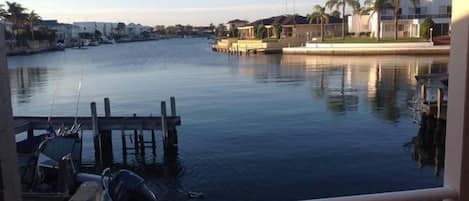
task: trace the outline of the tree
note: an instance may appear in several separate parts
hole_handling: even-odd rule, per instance
[[[4,4],[0,4],[0,18],[4,19],[8,17],[8,13],[5,9],[4,6],[5,6]]]
[[[420,37],[426,39],[430,39],[430,28],[432,28],[434,24],[433,20],[431,18],[427,17],[420,26]]]
[[[41,21],[41,17],[36,13],[35,12],[33,9],[27,16],[26,22],[28,23],[31,34],[31,40],[35,40],[34,31],[34,24]]]
[[[365,0],[365,5],[367,5],[371,13],[369,14],[372,15],[375,13],[377,14],[377,31],[376,35],[377,41],[380,41],[381,37],[381,12],[385,7],[389,5],[388,0]]]
[[[394,39],[397,40],[398,38],[398,21],[401,14],[400,1],[401,0],[392,0],[391,4],[393,9],[394,28],[395,33],[394,34]]]
[[[340,11],[336,10],[334,10],[333,12],[332,10],[331,16],[338,18],[340,18],[341,14]]]
[[[321,25],[321,31],[320,35],[321,37],[321,41],[324,41],[324,24],[327,23],[328,23],[330,17],[325,11],[325,7],[319,6],[321,5],[316,5],[314,8],[312,13],[308,15],[308,20],[311,25],[316,19],[316,21],[319,20]]]
[[[361,16],[365,15],[369,15],[370,13],[370,9],[366,7],[362,7],[360,2],[359,0],[355,0],[353,3],[352,7],[353,9],[353,14],[358,15],[359,15],[359,21],[358,32],[359,36],[361,32]]]
[[[331,9],[335,7],[337,9],[342,8],[342,39],[345,39],[345,31],[346,27],[345,14],[347,4],[349,5],[353,5],[354,0],[328,0],[325,5],[325,7]]]
[[[264,39],[266,37],[267,33],[267,31],[264,25],[258,25],[256,30],[255,28],[256,34],[256,39]]]

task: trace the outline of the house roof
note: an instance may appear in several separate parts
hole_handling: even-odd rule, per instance
[[[278,16],[275,16],[268,18],[261,19],[253,22],[245,26],[252,26],[261,24],[266,25],[271,25],[275,24],[286,25],[305,24],[309,24],[307,17],[299,15],[282,15]],[[330,15],[329,23],[341,23],[343,19],[331,16]],[[317,23],[314,20],[313,24]]]
[[[228,24],[237,23],[247,23],[245,24],[249,23],[249,22],[245,20],[235,19],[230,21],[229,20]]]

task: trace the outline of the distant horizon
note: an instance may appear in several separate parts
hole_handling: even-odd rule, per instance
[[[13,0],[9,2],[17,2],[30,11],[34,10],[37,13],[45,20],[57,20],[62,23],[85,22],[104,22],[117,23],[119,22],[140,24],[150,26],[163,25],[167,26],[179,24],[184,25],[203,26],[207,26],[212,23],[216,25],[227,22],[234,19],[238,19],[250,21],[273,16],[288,14],[296,14],[305,15],[313,9],[314,5],[319,4],[323,5],[325,0],[263,0],[253,3],[247,0],[240,0],[235,2],[227,0],[218,0],[215,2],[208,0],[203,0],[196,2],[186,0],[174,1],[161,1],[141,0],[137,3],[126,0],[102,0],[98,2],[91,0],[71,0],[67,1],[59,0],[43,0],[39,2],[36,0]],[[93,5],[82,9],[84,5]]]

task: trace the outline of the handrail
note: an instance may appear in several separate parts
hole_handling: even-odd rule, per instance
[[[421,189],[417,190],[403,191],[383,193],[361,195],[340,197],[328,198],[319,199],[305,200],[306,201],[436,201],[448,199],[452,199],[457,200],[458,196],[458,193],[452,189],[444,187],[439,188]]]

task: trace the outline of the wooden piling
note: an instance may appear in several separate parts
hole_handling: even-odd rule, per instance
[[[171,114],[173,117],[176,116],[176,104],[175,97],[170,97]]]
[[[161,123],[163,140],[164,148],[167,149],[169,147],[167,143],[168,143],[167,137],[168,139],[168,132],[166,118],[166,103],[165,101],[161,101]]]
[[[91,111],[92,123],[92,127],[94,142],[95,156],[95,160],[99,168],[103,164],[102,151],[102,146],[101,139],[99,135],[99,129],[97,113],[96,104],[97,103],[93,102],[90,105]]]
[[[442,107],[444,94],[443,89],[439,88],[438,87],[437,94],[437,119],[440,119],[442,111]]]
[[[136,130],[134,130],[134,148],[136,155],[139,151],[139,147],[138,138],[138,131]],[[133,117],[135,117],[138,115],[134,114],[133,113]]]
[[[100,138],[102,147],[101,148],[103,159],[104,164],[105,166],[112,165],[113,159],[113,155],[112,136],[112,130],[103,130],[101,131],[100,132]],[[111,117],[111,112],[110,99],[105,97],[104,101],[104,105],[105,117]]]

